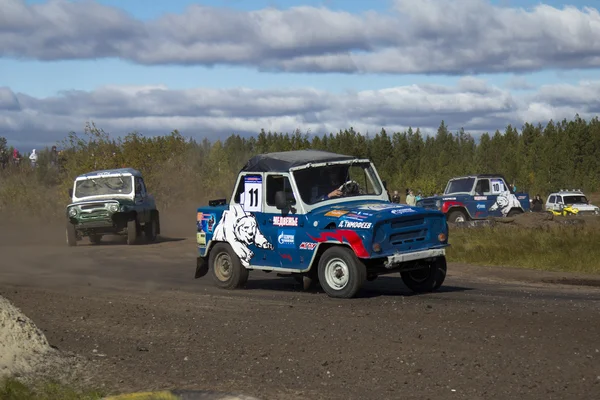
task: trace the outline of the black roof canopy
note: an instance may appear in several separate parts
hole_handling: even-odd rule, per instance
[[[251,158],[241,170],[245,172],[288,172],[290,168],[301,166],[311,163],[319,163],[352,160],[357,159],[357,157],[345,155],[319,150],[297,150],[293,151],[276,152],[257,155]]]

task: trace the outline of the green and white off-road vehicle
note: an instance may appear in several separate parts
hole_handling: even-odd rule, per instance
[[[160,231],[159,213],[156,206],[154,197],[147,192],[141,172],[131,168],[109,170],[95,171],[76,177],[73,188],[69,189],[69,194],[72,202],[66,208],[67,221],[66,228],[66,237],[68,246],[74,246],[84,237],[88,237],[92,244],[98,244],[104,235],[126,235],[128,244],[137,244],[143,232],[145,239],[149,242],[155,241]]]

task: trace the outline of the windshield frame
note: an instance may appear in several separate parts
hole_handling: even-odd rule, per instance
[[[314,209],[329,206],[336,204],[342,204],[351,202],[375,200],[390,201],[387,195],[387,190],[373,162],[368,159],[357,159],[316,163],[311,163],[296,167],[290,168],[289,175],[294,191],[294,195],[297,203],[301,203],[304,210],[308,213]],[[306,203],[300,194],[298,183],[296,179],[296,172],[302,170],[310,168],[320,168],[332,165],[347,165],[350,167],[354,164],[368,164],[368,168],[372,169],[374,179],[381,189],[380,195],[359,195],[355,196],[334,198],[317,202],[313,204]]]
[[[73,186],[73,195],[72,202],[84,201],[87,199],[101,199],[120,198],[124,198],[129,199],[134,197],[135,191],[135,181],[134,183],[135,176],[131,174],[114,174],[107,175],[103,175],[79,177],[75,179]],[[77,189],[78,183],[85,181],[94,180],[104,179],[107,178],[121,178],[125,180],[130,179],[131,191],[127,193],[122,193],[100,194],[79,197],[77,194]]]
[[[459,194],[471,194],[473,191],[477,182],[477,177],[467,176],[463,176],[465,177],[456,178],[449,180],[444,191],[443,195],[446,196],[454,195]],[[469,191],[458,191],[449,193],[448,191],[453,182],[457,181],[461,181],[459,180],[473,180],[473,182],[471,186]]]

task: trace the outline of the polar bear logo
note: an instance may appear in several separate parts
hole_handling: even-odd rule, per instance
[[[504,191],[498,195],[496,201],[489,209],[489,211],[494,211],[500,209],[503,216],[507,216],[507,215],[512,208],[520,208],[522,207],[516,196],[508,191]]]
[[[250,262],[254,254],[248,247],[252,244],[260,248],[273,250],[273,246],[258,229],[258,224],[254,215],[246,212],[242,209],[241,205],[233,204],[223,214],[215,229],[213,240],[226,242],[230,244],[233,250],[240,260],[243,266],[247,268],[250,266]]]

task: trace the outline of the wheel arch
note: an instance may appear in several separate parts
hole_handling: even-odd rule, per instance
[[[455,205],[450,207],[446,213],[446,219],[448,222],[450,215],[454,212],[459,211],[463,213],[467,219],[472,219],[472,217],[469,212],[468,209],[464,206],[459,205]]]

